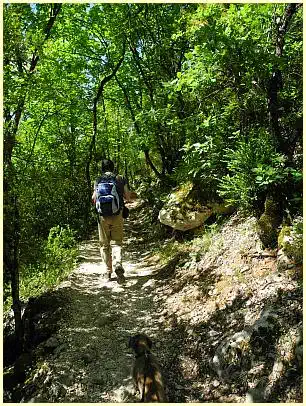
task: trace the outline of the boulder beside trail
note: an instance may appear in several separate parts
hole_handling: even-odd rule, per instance
[[[190,181],[176,188],[168,197],[168,201],[159,212],[158,220],[163,224],[169,226],[175,230],[184,231],[194,229],[202,225],[212,215],[218,213],[223,214],[231,212],[233,210],[224,205],[216,202],[207,202],[204,204],[198,200],[196,191],[194,190],[194,186]]]
[[[303,260],[303,219],[300,215],[293,220],[293,221],[291,226],[287,225],[283,226],[278,236],[279,258],[278,263],[280,268],[287,268],[289,263],[298,264],[302,264]]]
[[[202,212],[192,210],[184,212],[180,207],[174,207],[172,208],[163,208],[159,213],[159,220],[161,223],[171,227],[176,230],[183,231],[191,230],[200,226],[209,218],[212,213],[212,209],[208,209]]]
[[[265,210],[259,219],[257,223],[257,231],[260,238],[264,247],[276,247],[277,245],[278,228],[280,225],[282,220],[280,214],[279,205],[277,201],[272,197],[268,196],[265,202]]]

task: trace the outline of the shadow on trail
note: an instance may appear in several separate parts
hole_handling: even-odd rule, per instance
[[[301,386],[301,374],[295,358],[290,362],[283,362],[283,374],[272,386],[267,378],[272,374],[281,355],[278,345],[280,337],[302,321],[302,315],[297,298],[303,295],[298,291],[284,292],[276,298],[267,300],[263,303],[262,316],[267,311],[275,310],[281,318],[278,327],[272,331],[270,327],[265,328],[265,322],[257,333],[252,334],[250,344],[250,353],[234,365],[228,365],[230,370],[226,377],[219,377],[211,363],[217,349],[224,340],[245,328],[245,313],[248,297],[238,297],[223,309],[218,309],[205,321],[192,325],[178,320],[174,315],[171,325],[171,329],[167,334],[163,333],[164,345],[163,364],[165,368],[168,383],[169,397],[171,402],[184,402],[187,397],[189,401],[202,402],[236,402],[244,398],[249,389],[248,382],[252,380],[253,375],[252,368],[257,365],[261,370],[260,389],[261,402],[276,402],[281,400],[281,396],[291,391],[293,398],[302,399]],[[254,321],[255,326],[261,319]],[[251,330],[253,325],[248,326]]]
[[[133,357],[128,348],[129,336],[142,331],[152,337],[153,345],[152,350],[159,360],[163,368],[169,401],[177,403],[194,402],[238,402],[245,396],[249,369],[243,369],[229,382],[218,377],[211,365],[211,361],[219,345],[229,336],[244,329],[247,297],[237,297],[223,309],[216,309],[207,319],[199,320],[192,325],[176,315],[165,314],[167,297],[159,292],[162,287],[171,287],[173,296],[181,291],[190,281],[181,274],[177,274],[179,266],[186,259],[179,255],[175,257],[164,266],[159,266],[149,259],[155,246],[161,243],[151,238],[149,225],[145,223],[144,218],[133,211],[127,222],[123,253],[126,280],[125,284],[117,284],[115,276],[108,282],[101,273],[98,239],[87,240],[80,249],[81,265],[53,292],[49,292],[29,303],[24,315],[24,321],[28,329],[28,348],[29,360],[21,359],[18,366],[14,366],[12,373],[4,377],[4,390],[14,394],[6,397],[5,402],[78,402],[82,403],[113,402],[135,402],[140,400],[132,395],[131,369]],[[263,303],[263,311],[273,306],[284,312],[283,318],[290,321],[282,329],[286,331],[301,320],[298,303],[301,293],[297,291],[297,300],[292,292],[280,296],[273,301]],[[219,282],[213,268],[208,266],[198,273],[199,278],[194,281],[201,294],[201,300],[205,302],[209,291]],[[267,340],[269,345],[261,351],[266,356],[262,366],[268,374],[272,370],[277,354],[276,348],[279,334]],[[296,376],[292,373],[287,380],[281,378],[272,389],[269,401],[275,401],[275,392],[294,386]],[[35,377],[27,369],[35,365]],[[7,360],[6,365],[12,365],[12,360]],[[290,373],[290,365],[284,367]],[[257,346],[266,344],[258,341]],[[19,373],[16,378],[14,371]]]
[[[150,268],[135,270],[134,265],[127,262],[126,283],[119,285],[114,277],[109,282],[101,273],[101,264],[96,262],[83,262],[76,271],[57,288],[56,295],[61,298],[62,305],[55,310],[59,302],[54,300],[55,292],[46,293],[44,297],[48,298],[49,310],[30,303],[26,312],[27,324],[31,326],[28,343],[31,362],[24,366],[23,376],[13,382],[6,379],[5,391],[12,391],[14,396],[6,401],[64,402],[118,402],[136,400],[132,395],[131,374],[132,356],[127,345],[130,336],[140,331],[144,331],[151,336],[156,336],[160,328],[158,321],[159,315],[153,310],[156,306],[153,293],[147,283],[153,278]],[[33,383],[29,376],[27,369],[37,364],[45,366]],[[92,251],[99,252],[97,240]],[[23,384],[26,379],[32,383]],[[42,336],[42,329],[47,333]],[[39,303],[39,297],[34,301]],[[44,391],[38,390],[43,386]]]

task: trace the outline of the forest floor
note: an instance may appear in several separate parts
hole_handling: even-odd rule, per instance
[[[249,391],[260,391],[259,397],[267,401],[302,402],[301,370],[296,358],[296,348],[302,317],[301,269],[295,266],[279,273],[277,269],[275,252],[262,250],[254,231],[252,219],[242,221],[233,216],[212,239],[208,250],[193,242],[189,244],[156,238],[145,211],[137,202],[131,207],[131,214],[125,225],[123,264],[126,271],[126,282],[120,285],[114,276],[109,282],[102,273],[97,234],[80,246],[80,264],[72,274],[52,292],[41,297],[31,309],[31,324],[36,333],[32,333],[32,347],[30,359],[20,356],[14,367],[15,374],[19,371],[24,381],[5,393],[5,401],[24,402],[135,402],[140,400],[132,394],[131,369],[134,356],[128,348],[129,337],[142,331],[153,340],[153,351],[163,367],[169,402],[244,402]],[[228,339],[244,331],[249,331],[251,339],[241,348],[231,344],[235,351],[216,366],[213,362],[221,347],[229,349]],[[261,334],[260,341],[254,332],[255,326],[268,312],[276,316],[270,327],[267,319],[258,327],[268,330],[268,337]],[[161,243],[172,247],[166,260],[161,255]],[[228,370],[226,362],[235,369]],[[250,345],[252,339],[258,341]],[[46,333],[42,340],[42,331]]]

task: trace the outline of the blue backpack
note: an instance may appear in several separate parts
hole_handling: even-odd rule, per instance
[[[99,215],[104,217],[116,215],[120,214],[120,200],[117,188],[116,177],[112,176],[110,177],[103,177],[99,179],[99,182],[96,188],[96,209]]]

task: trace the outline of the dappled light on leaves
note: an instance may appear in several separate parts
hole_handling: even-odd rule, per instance
[[[4,80],[3,145],[4,270],[3,274],[4,324],[4,392],[5,402],[135,402],[130,372],[133,357],[127,348],[128,336],[144,330],[154,341],[153,351],[164,367],[167,391],[170,402],[296,402],[301,400],[302,341],[303,181],[303,74],[303,3],[224,4],[74,3],[6,3],[3,7],[3,76]],[[113,159],[115,173],[123,177],[130,192],[125,198],[131,215],[124,223],[123,265],[125,269],[125,281],[113,274],[105,278],[106,264],[101,265],[101,255],[108,255],[107,248],[100,246],[94,230],[98,220],[93,192],[94,182],[100,176],[104,159]],[[113,264],[120,274],[119,247]]]

